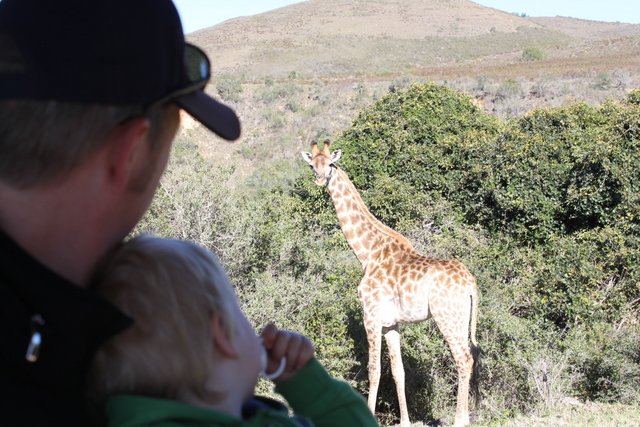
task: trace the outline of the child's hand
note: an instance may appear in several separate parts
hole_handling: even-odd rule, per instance
[[[264,347],[268,354],[267,372],[272,372],[279,368],[281,358],[286,357],[286,366],[283,373],[274,380],[274,382],[282,382],[286,381],[292,377],[310,361],[314,354],[314,349],[313,345],[308,338],[300,334],[284,330],[279,330],[274,324],[270,323],[261,332]]]

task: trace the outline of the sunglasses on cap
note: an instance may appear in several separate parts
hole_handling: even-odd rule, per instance
[[[211,76],[211,66],[208,58],[204,51],[193,45],[186,43],[184,51],[185,73],[187,80],[186,86],[172,92],[150,104],[148,108],[161,105],[170,102],[174,103],[219,136],[230,141],[239,138],[241,130],[239,119],[232,109],[205,93],[204,89]]]
[[[210,79],[211,73],[211,67],[210,62],[205,52],[201,49],[189,43],[185,43],[185,48],[184,52],[185,58],[185,66],[186,76],[188,80],[187,85],[170,93],[163,97],[149,104],[147,108],[152,108],[161,105],[181,96],[203,89]]]

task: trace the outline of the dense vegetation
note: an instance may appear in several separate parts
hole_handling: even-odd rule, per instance
[[[351,127],[338,136],[332,148],[343,149],[342,164],[375,216],[404,234],[427,256],[461,259],[477,277],[481,293],[479,340],[484,352],[483,402],[478,412],[481,422],[495,423],[521,413],[555,405],[568,398],[640,405],[640,91],[633,92],[622,102],[607,102],[595,108],[578,102],[554,109],[539,109],[505,123],[483,112],[466,96],[445,87],[427,84],[389,93],[359,115]],[[213,170],[184,133],[150,212],[139,227],[170,236],[196,240],[220,254],[246,311],[257,327],[270,320],[305,333],[315,341],[319,357],[331,371],[366,393],[366,343],[355,289],[361,276],[360,267],[344,240],[326,189],[315,186],[301,159],[296,162],[279,161],[266,164],[241,186],[227,184],[230,168]],[[403,345],[410,413],[413,420],[452,419],[455,403],[455,371],[448,349],[432,322],[403,326]],[[382,423],[393,423],[397,412],[395,389],[385,357],[378,409]]]

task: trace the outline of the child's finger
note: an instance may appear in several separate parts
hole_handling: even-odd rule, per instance
[[[315,351],[314,345],[308,338],[303,336],[303,343],[298,359],[299,368],[301,369],[303,367],[313,358]]]
[[[277,337],[279,331],[277,327],[276,327],[274,323],[270,322],[263,328],[260,334],[262,338],[264,347],[268,350],[272,348],[275,341]]]
[[[278,362],[282,357],[286,356],[290,341],[291,337],[291,333],[287,331],[282,330],[278,330],[275,337],[272,341],[270,348],[268,348],[269,352],[269,358]]]
[[[309,340],[305,336],[301,335],[297,335],[296,340],[296,347],[295,352],[290,352],[291,363],[290,367],[294,370],[298,370],[302,368],[307,364],[314,354],[314,350],[313,346]]]
[[[287,366],[286,370],[290,372],[298,369],[298,360],[302,345],[301,335],[293,333],[289,333],[289,339],[285,355],[287,358]]]

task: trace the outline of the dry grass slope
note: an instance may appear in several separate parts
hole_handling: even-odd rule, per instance
[[[525,18],[482,6],[467,0],[424,0],[408,2],[400,0],[311,0],[250,17],[242,17],[190,34],[189,38],[212,53],[218,73],[240,73],[249,79],[266,76],[285,76],[292,72],[311,77],[343,76],[351,74],[366,75],[403,71],[411,68],[453,65],[485,58],[489,61],[499,60],[506,54],[517,52],[528,46],[538,46],[551,49],[570,49],[563,56],[590,50],[590,42],[640,36],[640,25],[595,22],[566,18]]]

